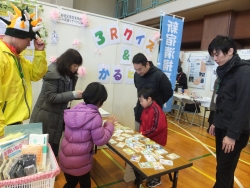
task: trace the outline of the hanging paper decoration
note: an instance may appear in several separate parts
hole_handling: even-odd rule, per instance
[[[50,13],[50,17],[51,21],[55,22],[54,23],[58,22],[60,15],[59,11],[55,9],[53,9]]]
[[[89,22],[86,14],[82,14],[84,15],[81,15],[81,22],[85,28],[86,27],[89,26]]]
[[[75,49],[79,50],[80,48],[80,46],[81,42],[77,39],[75,40],[74,40],[72,44]]]
[[[84,67],[79,67],[77,72],[79,77],[85,77],[87,74],[86,68]]]
[[[147,56],[146,54],[146,57],[148,61],[152,61],[152,55]]]
[[[57,44],[59,39],[59,37],[56,31],[52,31],[51,42],[53,44]]]
[[[154,37],[153,35],[154,40],[158,41],[160,38],[160,32],[156,31],[155,33],[154,31]]]
[[[50,59],[50,63],[55,63],[57,59],[55,56],[51,56]]]
[[[95,54],[101,55],[101,50],[100,49],[96,49],[95,52]]]

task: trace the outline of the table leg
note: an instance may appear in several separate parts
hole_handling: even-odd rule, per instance
[[[202,127],[204,127],[205,115],[206,115],[207,107],[205,107],[203,119],[203,122]]]
[[[136,181],[135,184],[136,182],[136,187],[139,188],[140,188],[140,186],[142,183],[142,177],[135,169],[134,172],[136,177]]]
[[[171,173],[167,174],[169,175],[169,178],[171,182],[173,181],[172,174]]]
[[[174,177],[172,185],[172,188],[177,188],[178,175],[178,171],[174,172]]]

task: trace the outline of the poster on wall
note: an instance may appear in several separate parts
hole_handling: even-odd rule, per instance
[[[98,67],[98,80],[99,82],[104,84],[108,84],[110,79],[110,65],[108,64],[99,64]]]
[[[134,85],[134,74],[135,72],[134,67],[130,66],[128,66],[126,67],[125,78],[125,82],[126,84],[130,84]]]
[[[121,57],[120,64],[125,64],[130,65],[132,61],[132,46],[126,45],[122,45],[121,50]]]
[[[189,66],[188,82],[188,86],[194,88],[205,89],[206,77],[206,71],[207,67],[206,66],[205,61],[198,59],[190,59]]]
[[[112,82],[110,83],[118,84],[122,84],[123,80],[123,67],[119,65],[115,65],[113,66],[112,77]]]
[[[218,66],[216,63],[214,63],[213,68],[212,76],[210,90],[213,91],[214,87],[214,83],[217,77],[217,75],[216,70]]]

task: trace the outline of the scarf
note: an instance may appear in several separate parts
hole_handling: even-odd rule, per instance
[[[241,59],[240,58],[237,53],[236,55],[235,55],[227,62],[223,65],[222,66],[218,66],[216,71],[219,78],[221,80],[224,76],[227,71],[231,69],[231,67],[235,66],[234,65],[234,62]]]

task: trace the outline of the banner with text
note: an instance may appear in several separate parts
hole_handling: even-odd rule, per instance
[[[162,17],[161,30],[161,39],[159,58],[159,67],[166,75],[169,79],[172,85],[173,91],[175,87],[175,86],[177,70],[179,60],[179,56],[182,37],[182,35],[184,20],[182,19],[177,18],[173,16],[166,15]],[[163,107],[163,111],[167,112],[171,111],[172,101],[172,97]]]

